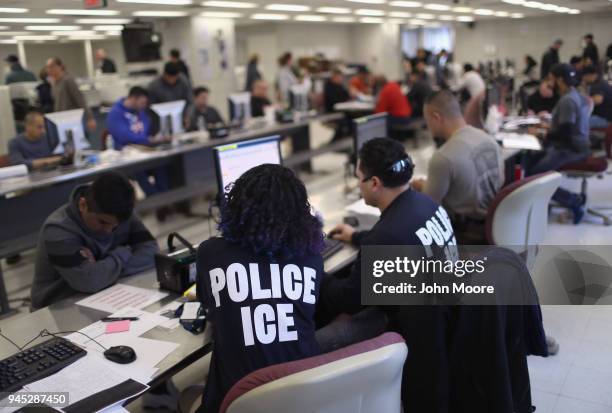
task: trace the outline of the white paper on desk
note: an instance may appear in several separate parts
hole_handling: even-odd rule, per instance
[[[0,180],[3,179],[25,176],[28,174],[28,170],[26,164],[22,164],[18,165],[5,167],[0,168]]]
[[[495,137],[502,142],[502,146],[506,149],[514,149],[537,150],[541,150],[542,148],[540,141],[535,136],[527,134],[502,133]]]
[[[140,336],[153,328],[166,322],[167,318],[155,313],[151,313],[129,307],[112,314],[111,317],[123,317],[132,316],[140,318],[130,322],[130,328],[128,331],[111,334],[121,339]],[[88,349],[100,349],[98,345],[87,337],[83,335],[84,334],[90,337],[105,345],[107,339],[110,335],[105,333],[107,323],[99,321],[79,330],[82,334],[77,333],[73,333],[65,337],[67,339]]]
[[[129,413],[128,409],[127,411],[119,402],[119,404],[112,406],[100,411],[99,413]]]
[[[127,307],[141,309],[166,297],[168,294],[157,290],[141,288],[122,284],[117,284],[79,301],[75,304],[82,306],[91,308],[109,313],[114,313]]]
[[[380,216],[380,209],[370,206],[366,204],[363,198],[347,206],[346,209],[347,212],[352,213],[359,215],[367,215]]]
[[[69,404],[73,404],[92,395],[118,385],[131,378],[111,365],[105,362],[93,354],[89,354],[56,373],[45,378],[29,384],[24,387],[28,392],[69,392]]]
[[[179,326],[180,324],[180,319],[177,317],[172,318],[168,318],[165,316],[161,316],[167,319],[159,325],[160,327],[171,330]],[[169,311],[174,312],[184,302],[180,301],[172,301],[156,312],[155,314],[161,315]]]

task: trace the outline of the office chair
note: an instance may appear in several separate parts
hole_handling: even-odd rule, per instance
[[[405,343],[401,336],[395,333],[385,333],[377,337],[326,354],[260,369],[246,376],[233,386],[226,396],[221,406],[220,413],[290,412],[295,413],[342,413],[346,412],[361,413],[401,413],[401,392],[402,370],[408,351]]]

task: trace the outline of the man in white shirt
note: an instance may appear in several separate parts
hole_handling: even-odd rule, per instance
[[[468,92],[470,99],[485,91],[486,86],[484,81],[478,72],[474,68],[471,64],[467,63],[463,67],[464,73],[461,78],[458,85],[457,84],[456,90],[460,91],[464,90]]]

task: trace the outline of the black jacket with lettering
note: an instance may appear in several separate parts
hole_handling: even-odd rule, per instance
[[[402,380],[402,399],[405,412],[415,412],[442,413],[447,411],[449,400],[448,345],[451,315],[447,306],[385,306],[381,307],[389,318],[389,329],[397,332],[402,335],[409,349]],[[380,219],[370,231],[354,233],[353,242],[356,246],[371,245],[404,245],[425,246],[431,244],[434,255],[438,255],[434,250],[448,245],[456,245],[454,233],[446,211],[429,197],[419,192],[409,189],[397,197],[381,215]],[[361,309],[361,254],[360,252],[347,278],[325,277],[321,292],[321,310],[327,316],[342,313],[355,313]]]
[[[258,255],[249,250],[220,238],[212,238],[199,245],[197,261],[197,295],[207,313],[207,320],[213,324],[213,350],[210,368],[200,412],[217,413],[226,394],[236,382],[251,372],[272,365],[318,355],[319,351],[315,336],[314,312],[323,272],[323,260],[320,255],[300,257],[284,261],[275,261],[264,255]],[[291,276],[291,285],[302,291],[299,299],[287,295],[284,286],[284,269],[299,269],[300,277]],[[273,294],[272,266],[278,266],[281,277],[279,294]],[[228,273],[242,267],[246,268],[246,277],[236,276],[237,283],[229,281]],[[219,269],[223,270],[227,281],[224,288],[214,288],[219,291],[216,295],[212,284],[220,286]],[[254,298],[255,291],[270,291],[271,298]],[[313,283],[306,282],[306,272],[314,274]],[[292,310],[284,318],[281,313],[287,309]],[[237,286],[230,293],[228,284]],[[244,293],[245,289],[249,293],[236,296],[236,291]],[[280,339],[282,329],[285,339]],[[240,279],[249,281],[241,284]]]

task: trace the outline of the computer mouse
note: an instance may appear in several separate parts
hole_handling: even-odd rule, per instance
[[[137,357],[134,349],[128,346],[115,346],[109,348],[103,353],[106,359],[121,364],[128,364],[134,361]]]

